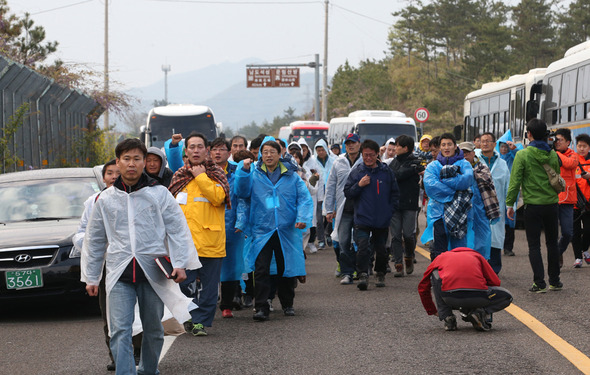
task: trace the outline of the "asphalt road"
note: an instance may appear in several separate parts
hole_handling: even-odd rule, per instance
[[[504,257],[500,276],[503,286],[514,294],[514,305],[509,310],[494,314],[493,330],[489,332],[476,332],[469,323],[458,321],[459,331],[446,332],[438,318],[425,314],[417,292],[417,285],[430,260],[419,254],[414,274],[400,278],[386,277],[386,288],[375,288],[373,278],[367,292],[361,292],[354,285],[342,286],[334,275],[336,265],[333,251],[329,248],[308,256],[308,283],[297,286],[295,302],[296,317],[284,317],[277,300],[274,304],[276,309],[268,322],[253,322],[251,309],[234,312],[234,319],[222,319],[219,312],[207,337],[194,337],[184,334],[176,338],[160,363],[161,374],[350,374],[354,373],[429,374],[447,373],[460,374],[578,374],[581,368],[590,374],[590,330],[588,322],[590,273],[590,266],[573,269],[573,253],[570,246],[565,256],[565,265],[562,271],[563,291],[534,294],[527,292],[532,283],[532,273],[528,260],[524,231],[518,229],[514,257]],[[3,346],[0,361],[0,374],[106,374],[107,354],[103,339],[100,319],[93,305],[63,302],[52,304],[0,305],[0,338]],[[519,308],[533,316],[523,318]],[[557,350],[564,347],[569,359]],[[554,333],[545,341],[536,331],[545,337]]]

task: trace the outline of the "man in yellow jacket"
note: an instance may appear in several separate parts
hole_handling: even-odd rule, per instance
[[[180,285],[183,292],[194,299],[190,307],[191,319],[184,324],[186,331],[196,336],[206,336],[205,327],[211,327],[215,315],[222,260],[226,256],[225,245],[225,204],[230,206],[229,197],[229,187],[224,171],[209,158],[208,141],[204,135],[193,132],[185,139],[186,151],[188,162],[175,173],[169,188],[179,204],[186,218],[202,267],[197,270],[187,270],[187,280]]]

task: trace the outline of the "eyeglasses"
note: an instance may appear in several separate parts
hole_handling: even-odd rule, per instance
[[[278,153],[277,151],[273,149],[274,150],[267,150],[262,152],[262,155],[277,155]]]

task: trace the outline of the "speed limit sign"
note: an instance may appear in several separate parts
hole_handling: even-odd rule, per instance
[[[429,118],[429,113],[427,109],[425,108],[418,108],[415,112],[414,116],[417,122],[423,123],[426,122]]]

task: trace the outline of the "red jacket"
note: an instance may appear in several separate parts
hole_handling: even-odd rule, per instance
[[[578,166],[578,154],[568,147],[565,152],[556,152],[560,159],[560,174],[566,183],[566,191],[559,193],[559,204],[575,204],[577,201],[576,178],[576,170]]]
[[[579,161],[578,167],[576,170],[576,181],[580,189],[588,201],[590,199],[590,181],[585,179],[581,177],[582,172],[590,173],[590,161],[581,156],[577,154],[578,158],[578,163]]]
[[[431,282],[430,275],[436,268],[442,281],[441,291],[449,291],[457,289],[474,289],[487,290],[489,286],[500,286],[500,280],[484,257],[472,249],[466,248],[458,248],[443,253],[435,258],[428,267],[423,277],[418,286],[419,295],[426,311],[430,316],[438,312],[432,298],[431,291]]]

